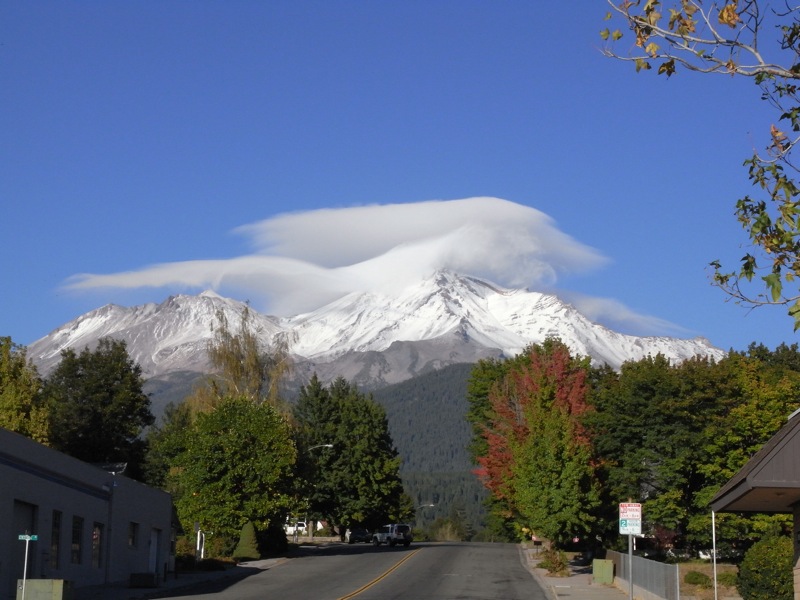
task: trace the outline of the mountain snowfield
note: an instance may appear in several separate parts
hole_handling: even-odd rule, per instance
[[[555,296],[536,292],[503,288],[486,281],[442,270],[392,296],[376,293],[351,293],[312,312],[284,318],[262,315],[251,309],[253,327],[267,345],[278,339],[287,341],[303,379],[316,371],[324,381],[340,375],[370,387],[402,381],[427,370],[458,362],[471,362],[486,356],[514,356],[530,344],[543,342],[549,336],[559,336],[575,354],[592,357],[592,362],[618,368],[624,362],[660,353],[676,362],[698,355],[720,359],[726,354],[703,338],[639,337],[617,333],[592,322]],[[80,316],[29,346],[28,357],[44,375],[57,365],[62,350],[69,347],[79,351],[105,337],[125,340],[131,357],[141,365],[146,378],[152,378],[179,371],[207,372],[208,363],[205,350],[221,311],[235,332],[246,304],[207,291],[196,296],[184,295],[173,296],[159,304],[148,304],[126,308],[110,304]]]

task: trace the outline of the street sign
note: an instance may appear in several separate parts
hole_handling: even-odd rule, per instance
[[[38,539],[38,535],[29,535],[21,534],[18,536],[18,540],[23,541],[37,541]]]
[[[619,524],[619,533],[623,535],[641,535],[641,519],[620,519]]]
[[[620,503],[619,508],[619,533],[623,535],[641,535],[642,511],[641,503]]]

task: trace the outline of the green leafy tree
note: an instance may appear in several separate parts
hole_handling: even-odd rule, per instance
[[[307,483],[305,491],[300,493],[307,499],[312,513],[317,514],[341,528],[356,524],[374,527],[390,521],[403,521],[414,515],[411,500],[405,495],[399,472],[400,460],[391,437],[384,409],[343,378],[339,378],[327,387],[322,386],[316,375],[301,390],[295,413],[298,430],[299,445],[303,459],[300,471]],[[302,504],[304,497],[297,500]]]
[[[794,370],[800,353],[782,345],[772,353],[762,347],[751,346],[748,353],[732,353],[718,366],[726,385],[718,390],[715,414],[708,415],[702,437],[702,445],[705,459],[698,462],[698,471],[703,475],[703,482],[696,494],[693,512],[688,524],[688,533],[697,546],[711,547],[709,533],[711,525],[708,504],[717,491],[785,424],[786,417],[797,408],[800,395],[800,370]],[[791,518],[785,515],[723,513],[717,516],[718,538],[723,549],[744,550],[768,533],[778,531],[791,531]]]
[[[515,361],[501,381],[492,386],[489,394],[491,419],[482,432],[486,442],[486,454],[477,458],[480,465],[479,474],[489,490],[515,520],[519,532],[531,532],[556,542],[563,542],[577,534],[585,535],[592,530],[599,498],[592,457],[590,440],[581,422],[582,417],[587,410],[588,378],[588,360],[572,358],[566,346],[558,340],[551,339],[540,345],[534,345],[526,350],[524,360]]]
[[[606,18],[623,22],[624,26],[601,30],[606,55],[633,63],[637,71],[655,70],[668,78],[682,69],[700,73],[752,78],[760,89],[761,97],[775,109],[775,120],[765,134],[765,151],[756,153],[744,162],[757,195],[746,195],[737,201],[735,212],[754,249],[746,253],[736,271],[725,270],[719,261],[712,262],[715,283],[737,301],[749,305],[779,304],[787,306],[796,330],[800,325],[800,295],[796,280],[800,272],[800,194],[795,180],[798,167],[792,154],[800,136],[800,8],[787,4],[775,10],[766,2],[755,0],[714,3],[701,0],[607,0],[611,9]],[[633,34],[632,42],[622,42],[626,30]],[[616,50],[621,42],[629,49],[624,54]],[[760,283],[750,286],[754,279]]]
[[[141,437],[143,430],[154,422],[149,398],[142,390],[144,382],[140,366],[133,361],[128,354],[125,342],[105,338],[100,340],[94,352],[86,348],[78,355],[71,349],[63,350],[61,361],[45,382],[44,394],[48,404],[50,424],[50,442],[53,447],[83,461],[95,463],[108,462],[128,462],[127,475],[140,478],[145,446]]]
[[[730,383],[728,370],[710,360],[697,358],[675,365],[661,355],[623,364],[617,377],[606,375],[592,394],[593,410],[585,421],[590,430],[604,485],[604,504],[615,509],[619,502],[634,501],[644,503],[645,531],[682,546],[692,541],[689,524],[695,515],[708,514],[707,499],[699,493],[709,484],[701,466],[709,461],[706,433],[711,423],[720,417],[738,393]],[[605,514],[606,525],[615,526],[615,514]],[[612,527],[607,527],[605,534],[610,536]]]
[[[41,391],[42,383],[34,366],[29,364],[26,357],[26,349],[22,346],[15,344],[10,337],[0,337],[0,427],[19,433],[42,443],[48,443],[48,433],[47,411],[42,400]]]
[[[291,503],[296,452],[289,425],[281,414],[269,404],[254,404],[250,398],[230,398],[222,400],[212,412],[198,414],[195,423],[185,438],[185,449],[177,458],[171,479],[180,492],[176,504],[181,521],[190,531],[193,523],[199,523],[201,528],[235,540],[246,523],[252,522],[259,531],[266,530],[269,525],[283,522]]]
[[[796,359],[787,347],[773,354],[762,347],[752,347],[759,358],[733,352],[718,362],[697,358],[674,366],[661,355],[623,364],[619,374],[607,373],[595,382],[591,400],[595,410],[588,413],[585,422],[591,433],[603,488],[603,504],[611,509],[603,517],[606,525],[604,537],[612,540],[616,526],[616,504],[622,501],[632,500],[644,503],[645,530],[660,539],[686,548],[707,549],[711,547],[711,523],[709,503],[713,496],[780,427],[794,407],[798,396]],[[722,514],[718,516],[718,547],[743,550],[770,530],[785,528],[786,516]]]

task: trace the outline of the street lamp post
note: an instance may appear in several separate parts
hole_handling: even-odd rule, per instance
[[[310,523],[307,514],[306,519],[306,526],[310,532],[308,534],[311,540],[313,541],[315,527],[316,523]],[[316,449],[321,448],[333,448],[333,444],[328,443],[326,444],[321,444],[310,447],[307,451],[309,452]]]
[[[416,511],[417,511],[424,508],[428,508],[435,507],[435,504],[431,503],[426,503],[428,504],[423,504],[418,506],[414,509],[415,511],[415,527],[417,524],[416,515]]]

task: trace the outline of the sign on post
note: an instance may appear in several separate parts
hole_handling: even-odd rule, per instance
[[[642,515],[642,506],[638,503],[619,503],[619,533],[622,535],[641,535]]]
[[[21,600],[25,600],[26,586],[27,572],[29,548],[30,541],[38,541],[38,535],[32,535],[25,533],[27,534],[18,534],[18,541],[25,541],[25,553],[22,584],[21,593]]]
[[[642,513],[642,507],[640,503],[619,503],[619,533],[623,535],[628,535],[628,552],[629,556],[628,563],[629,571],[628,575],[629,583],[629,599],[633,600],[633,546],[632,541],[634,535],[641,535]]]

